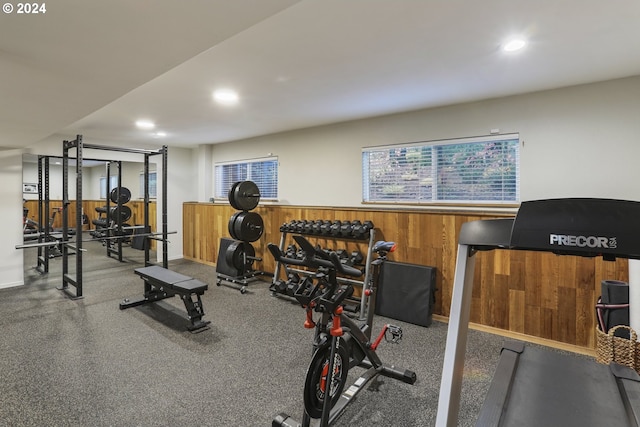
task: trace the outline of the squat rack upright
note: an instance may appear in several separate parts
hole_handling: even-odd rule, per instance
[[[162,241],[162,249],[163,255],[162,264],[163,268],[168,268],[167,189],[167,179],[168,149],[166,145],[157,150],[151,150],[124,148],[90,144],[84,144],[82,135],[77,135],[75,140],[63,140],[63,199],[62,222],[62,242],[68,242],[69,230],[68,205],[70,204],[68,191],[69,175],[69,151],[75,149],[76,153],[76,227],[82,223],[82,183],[83,149],[92,149],[140,154],[144,155],[144,225],[146,231],[149,224],[149,157],[155,155],[162,155],[162,192],[161,196],[162,214],[162,227],[161,238],[154,239]],[[83,285],[82,270],[82,233],[78,230],[75,235],[75,244],[62,243],[62,284],[60,289],[73,299],[83,298],[82,289]],[[73,249],[75,253],[76,266],[75,271],[75,278],[69,273],[69,249]],[[145,266],[151,266],[148,241],[144,246],[145,258]],[[75,292],[71,291],[70,286],[75,287]],[[152,239],[151,235],[146,237]]]
[[[50,228],[50,221],[53,221],[53,215],[50,215],[50,159],[58,159],[62,160],[62,156],[42,155],[38,155],[38,209],[37,214],[38,222],[38,244],[49,242],[56,234],[54,230]],[[49,272],[49,263],[52,250],[52,246],[46,245],[38,246],[37,261],[36,269],[40,272],[45,274]],[[97,159],[85,159],[83,160],[104,161]],[[109,182],[107,180],[107,194],[109,194],[109,190],[108,186]],[[122,177],[118,176],[118,182],[120,183]],[[107,204],[110,199],[107,198]]]

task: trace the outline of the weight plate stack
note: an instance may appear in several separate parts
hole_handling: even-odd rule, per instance
[[[256,241],[264,234],[264,223],[262,218],[257,212],[250,212],[259,205],[260,197],[260,192],[258,187],[253,181],[240,181],[233,184],[230,189],[228,195],[228,199],[231,206],[237,210],[231,217],[228,224],[228,230],[230,235],[234,240],[227,248],[224,254],[227,265],[231,266],[238,271],[240,275],[245,277],[252,272],[252,265],[255,260],[262,260],[255,256],[255,251],[250,242]],[[243,294],[246,288],[243,286],[240,290]],[[285,228],[287,224],[282,224],[281,230]]]

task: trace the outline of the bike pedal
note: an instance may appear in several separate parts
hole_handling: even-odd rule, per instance
[[[394,325],[388,325],[386,330],[385,333],[385,341],[395,344],[399,343],[401,341],[403,334],[402,328],[398,326]]]

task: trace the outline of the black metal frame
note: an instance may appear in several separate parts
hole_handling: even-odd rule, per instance
[[[56,248],[57,252],[53,252],[55,246],[51,243],[55,240],[59,242],[61,239],[56,232],[55,236],[51,223],[54,217],[50,215],[50,196],[49,190],[50,184],[49,179],[50,175],[49,171],[51,158],[58,159],[63,159],[59,156],[39,155],[38,160],[38,238],[37,264],[35,269],[44,274],[49,273],[49,260],[54,257],[61,256],[61,248]]]
[[[356,277],[349,269],[359,272],[355,268],[341,265],[336,255],[329,261],[310,254],[314,249],[304,237],[300,236],[296,241],[306,253],[304,260],[291,259],[282,256],[282,251],[271,244],[269,249],[279,263],[317,268],[312,278],[316,281],[315,289],[319,289],[320,284],[324,284],[327,291],[318,298],[313,290],[309,293],[300,287],[296,292],[295,297],[301,305],[307,306],[307,322],[312,321],[312,310],[322,313],[320,318],[315,323],[313,347],[315,352],[308,369],[307,380],[312,373],[314,364],[324,362],[326,352],[329,351],[327,372],[333,373],[339,348],[346,346],[348,354],[348,363],[341,368],[348,370],[356,366],[366,369],[354,382],[341,392],[336,401],[326,392],[320,418],[312,418],[305,407],[301,423],[284,413],[280,413],[272,420],[272,427],[307,427],[311,425],[328,426],[341,416],[352,399],[373,379],[379,375],[398,380],[408,384],[414,384],[416,380],[415,372],[383,363],[376,351],[378,343],[388,330],[394,329],[398,332],[398,341],[402,335],[400,328],[388,324],[384,326],[375,342],[371,340],[374,315],[374,310],[381,268],[386,259],[386,252],[378,252],[379,256],[370,262],[372,273],[367,279],[363,293],[368,290],[366,297],[372,308],[366,312],[365,322],[358,324],[342,310],[346,297],[353,292],[353,283],[341,284],[336,273]],[[313,386],[305,381],[305,394]],[[343,329],[339,332],[334,334],[334,328]],[[318,305],[311,309],[312,300]],[[329,380],[327,374],[328,384],[333,383],[333,379]]]
[[[144,155],[144,174],[145,178],[144,201],[144,222],[145,230],[149,225],[149,187],[148,183],[149,171],[149,157],[155,155],[162,155],[162,238],[156,240],[161,240],[163,253],[162,267],[167,268],[168,264],[167,195],[167,181],[168,147],[164,146],[158,150],[133,149],[90,144],[84,144],[82,135],[77,135],[75,140],[63,140],[63,205],[62,216],[63,220],[62,241],[62,283],[59,289],[73,299],[83,298],[82,255],[82,232],[76,232],[75,243],[69,241],[68,205],[70,204],[68,191],[69,175],[69,158],[69,151],[76,149],[76,224],[82,224],[82,176],[83,154],[84,149],[91,149],[131,153]],[[75,250],[76,260],[75,277],[69,274],[69,249]],[[149,245],[145,243],[145,266],[151,265],[149,251]],[[75,293],[69,288],[75,288]],[[48,190],[48,181],[46,189]]]
[[[38,243],[48,242],[50,240],[49,219],[49,166],[50,162],[48,156],[38,156],[38,219],[39,223],[38,232]],[[43,273],[48,273],[49,269],[50,246],[38,246],[37,263],[36,269]],[[46,211],[46,218],[42,216]],[[46,225],[42,226],[44,222]],[[44,167],[44,176],[43,174]],[[44,200],[43,198],[44,191]]]
[[[111,231],[107,235],[107,237],[114,237],[114,234],[112,233],[113,221],[109,218],[111,210],[111,201],[110,197],[111,193],[111,185],[110,181],[111,173],[111,165],[112,163],[116,165],[118,170],[117,177],[117,187],[118,189],[122,187],[122,161],[108,161],[106,164],[106,176],[107,180],[106,185],[106,201],[105,203],[108,227]],[[115,254],[121,263],[123,260],[123,253],[122,251],[123,239],[116,239],[113,241],[109,240],[105,240],[106,255],[110,257]],[[122,225],[123,227],[121,216],[118,214],[115,221],[116,233],[122,234]],[[119,191],[118,193],[117,212],[120,212],[122,208]],[[145,230],[147,229],[148,223],[145,223]]]

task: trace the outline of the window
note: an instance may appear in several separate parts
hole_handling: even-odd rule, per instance
[[[224,199],[228,199],[228,193],[231,187],[235,182],[248,180],[252,181],[258,186],[261,195],[261,199],[267,199],[276,200],[278,196],[278,162],[277,158],[269,158],[238,162],[220,163],[215,165],[215,198]]]
[[[107,178],[105,177],[100,177],[100,198],[102,199],[106,199],[107,195]],[[118,177],[117,175],[113,175],[111,176],[110,177],[110,186],[109,184],[110,191],[118,186]]]
[[[157,198],[157,173],[154,171],[149,171],[148,175],[149,177],[149,198]],[[141,173],[139,178],[140,188],[140,198],[144,198],[144,190],[145,192],[144,183],[144,173]]]
[[[363,149],[362,157],[363,173],[363,202],[422,203],[432,203],[436,202],[453,203],[484,204],[517,203],[519,199],[519,134],[484,136],[483,137],[415,143],[381,147],[372,147]]]

